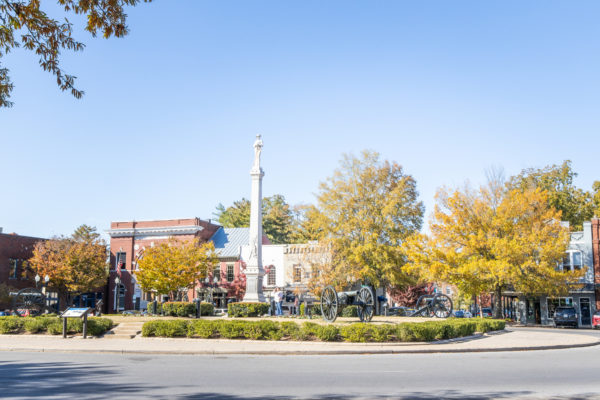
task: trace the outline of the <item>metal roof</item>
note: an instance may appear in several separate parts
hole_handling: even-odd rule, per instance
[[[216,252],[220,258],[230,258],[234,257],[239,258],[240,256],[241,246],[248,245],[249,241],[249,228],[221,228],[212,236],[211,240],[214,244]]]

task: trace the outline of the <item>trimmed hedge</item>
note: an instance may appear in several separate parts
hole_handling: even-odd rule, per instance
[[[190,317],[190,316],[194,317],[196,314],[196,304],[193,302],[166,302],[161,305],[165,315],[169,316]],[[201,302],[200,305],[201,316],[210,316],[214,315],[214,308],[213,304],[206,302]]]
[[[255,302],[238,302],[234,303],[228,303],[228,317],[258,317],[267,314],[270,306],[269,303]]]
[[[165,316],[191,317],[195,317],[196,313],[196,306],[195,302],[165,302],[156,304],[156,315],[162,314],[163,309]],[[214,316],[214,305],[207,302],[200,302],[201,311],[201,316]],[[148,303],[147,310],[148,314],[153,312],[153,303]]]
[[[0,334],[36,333],[46,333],[55,335],[62,334],[62,320],[57,317],[40,316],[38,317],[21,317],[12,316],[8,317],[0,317]],[[113,327],[113,321],[107,318],[102,318],[90,317],[88,320],[88,334],[94,336],[102,335]],[[69,318],[67,321],[67,332],[71,334],[83,332],[83,322],[81,319]]]
[[[458,319],[450,319],[443,321],[429,321],[418,323],[387,324],[383,325],[357,323],[349,325],[337,325],[331,324],[323,325],[312,322],[297,323],[288,321],[282,322],[267,320],[256,321],[230,320],[158,320],[146,322],[143,327],[142,336],[182,337],[243,339],[262,340],[310,340],[360,342],[424,342],[468,336],[476,332],[485,332],[504,329],[505,321],[499,320],[488,320],[474,321]]]

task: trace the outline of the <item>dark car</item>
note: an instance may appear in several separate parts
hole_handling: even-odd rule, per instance
[[[483,317],[492,317],[492,312],[491,308],[482,308],[481,313]]]
[[[571,326],[577,329],[578,325],[578,316],[576,311],[574,307],[559,307],[555,310],[554,317],[554,323],[556,327],[563,326]]]
[[[463,318],[465,317],[464,312],[463,310],[455,310],[454,313],[454,317],[459,318]]]

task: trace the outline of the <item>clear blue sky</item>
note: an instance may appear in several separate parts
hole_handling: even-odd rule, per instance
[[[401,164],[415,179],[429,215],[438,186],[483,182],[486,167],[503,166],[507,175],[571,159],[579,176],[576,183],[587,191],[600,175],[599,160],[600,84],[600,2],[458,1],[241,1],[159,0],[128,10],[131,34],[123,39],[93,38],[79,29],[76,36],[87,44],[85,51],[74,55],[65,52],[63,64],[87,93],[81,101],[59,91],[52,77],[39,69],[35,55],[19,49],[1,60],[12,73],[14,108],[0,110],[0,146],[2,150],[0,224],[4,231],[36,236],[69,234],[82,222],[107,230],[111,221],[194,217],[211,218],[218,202],[227,205],[249,194],[254,135],[263,134],[264,195],[283,194],[290,204],[313,202],[318,183],[331,175],[342,154],[371,149]]]

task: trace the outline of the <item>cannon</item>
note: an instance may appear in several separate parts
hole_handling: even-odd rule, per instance
[[[22,289],[15,293],[9,293],[13,296],[12,303],[12,309],[14,313],[20,316],[35,316],[43,314],[47,307],[46,296],[41,291],[36,288],[31,287]]]
[[[452,315],[452,311],[453,307],[451,299],[446,295],[440,293],[432,295],[424,295],[420,296],[416,303],[416,310],[408,316],[415,317],[413,316],[431,317],[446,318]]]
[[[362,285],[360,289],[353,291],[346,291],[337,293],[334,287],[330,286],[325,287],[321,295],[321,313],[324,320],[328,322],[334,322],[338,314],[338,310],[342,307],[350,305],[356,305],[359,317],[361,322],[369,322],[373,317],[375,310],[375,298],[373,292],[370,287]]]

